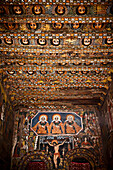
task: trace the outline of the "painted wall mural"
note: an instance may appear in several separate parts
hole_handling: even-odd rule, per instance
[[[58,134],[62,135],[67,134],[77,134],[81,131],[83,126],[82,122],[82,118],[78,115],[75,113],[67,113],[53,112],[47,113],[49,112],[39,112],[31,121],[31,129],[38,135],[53,135]]]
[[[53,168],[63,168],[64,166],[64,158],[67,153],[72,152],[73,152],[73,150],[77,148],[81,149],[84,148],[96,153],[96,157],[98,160],[98,166],[103,163],[102,152],[102,148],[101,133],[100,128],[98,123],[98,119],[95,112],[93,111],[85,110],[87,111],[81,111],[69,112],[65,111],[59,112],[60,111],[53,112],[47,111],[39,112],[35,110],[36,111],[31,111],[27,112],[23,111],[17,112],[17,115],[15,119],[14,135],[13,152],[12,151],[13,159],[13,163],[14,167],[17,167],[20,160],[24,155],[30,152],[37,150],[41,152],[43,152],[48,156],[50,157],[52,164]]]

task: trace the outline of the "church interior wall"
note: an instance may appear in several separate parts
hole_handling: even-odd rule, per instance
[[[11,165],[11,157],[12,145],[13,129],[14,120],[12,108],[10,103],[7,98],[6,93],[5,93],[3,88],[1,84],[0,85],[1,85],[0,90],[0,168],[3,169],[8,169]]]
[[[76,149],[80,150],[79,153],[81,149],[85,149],[84,152],[91,154],[89,151],[90,151],[95,155],[96,153],[95,167],[102,168],[103,166],[103,157],[101,132],[99,123],[97,115],[95,108],[90,107],[90,110],[89,108],[80,110],[79,109],[73,110],[51,111],[40,111],[36,110],[28,111],[22,110],[17,112],[14,127],[14,136],[15,140],[13,146],[14,147],[13,152],[12,163],[13,161],[13,168],[19,166],[21,158],[22,160],[25,154],[26,155],[32,153],[37,150],[40,152],[45,153],[45,155],[49,156],[52,163],[53,168],[55,168],[54,157],[54,153],[55,151],[52,145],[55,141],[58,144],[62,144],[59,149],[59,165],[58,163],[59,168],[66,168],[64,163],[66,163],[62,161],[67,157],[69,158],[70,152],[74,153]],[[55,123],[56,116],[58,118],[58,122]],[[43,122],[43,117],[46,121],[47,122]],[[78,154],[82,157],[83,153]],[[69,119],[72,118],[73,122]]]
[[[0,3],[0,83],[0,168],[4,170],[32,170],[36,168],[46,170],[54,169],[63,170],[71,170],[75,167],[91,170],[109,170],[113,169],[113,68],[113,36],[112,32],[113,28],[113,7],[112,0],[62,0],[9,0],[2,0]]]

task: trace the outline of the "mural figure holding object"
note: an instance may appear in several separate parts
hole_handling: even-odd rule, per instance
[[[63,145],[64,144],[66,140],[65,140],[60,144],[59,145],[57,140],[54,140],[50,143],[47,141],[49,145],[54,147],[54,152],[55,150],[53,160],[54,160],[55,168],[57,168],[57,159],[60,158],[59,146]]]

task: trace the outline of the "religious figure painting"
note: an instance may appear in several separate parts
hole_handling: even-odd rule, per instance
[[[37,135],[56,135],[60,134],[61,135],[70,134],[75,135],[73,134],[78,134],[83,128],[82,118],[76,113],[72,113],[54,112],[39,112],[32,118],[31,123],[31,130]]]

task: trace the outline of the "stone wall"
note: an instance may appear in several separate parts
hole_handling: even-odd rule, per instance
[[[9,170],[11,165],[11,157],[12,143],[13,127],[14,122],[13,121],[13,113],[12,108],[9,102],[2,86],[1,84],[0,93],[0,168],[3,169],[7,169]]]
[[[107,165],[108,170],[109,169],[113,169],[113,80],[110,85],[108,93],[106,97],[106,99],[102,108],[100,111],[100,118],[99,118],[102,131],[102,138],[104,149],[105,161]],[[112,76],[113,78],[113,75]]]

